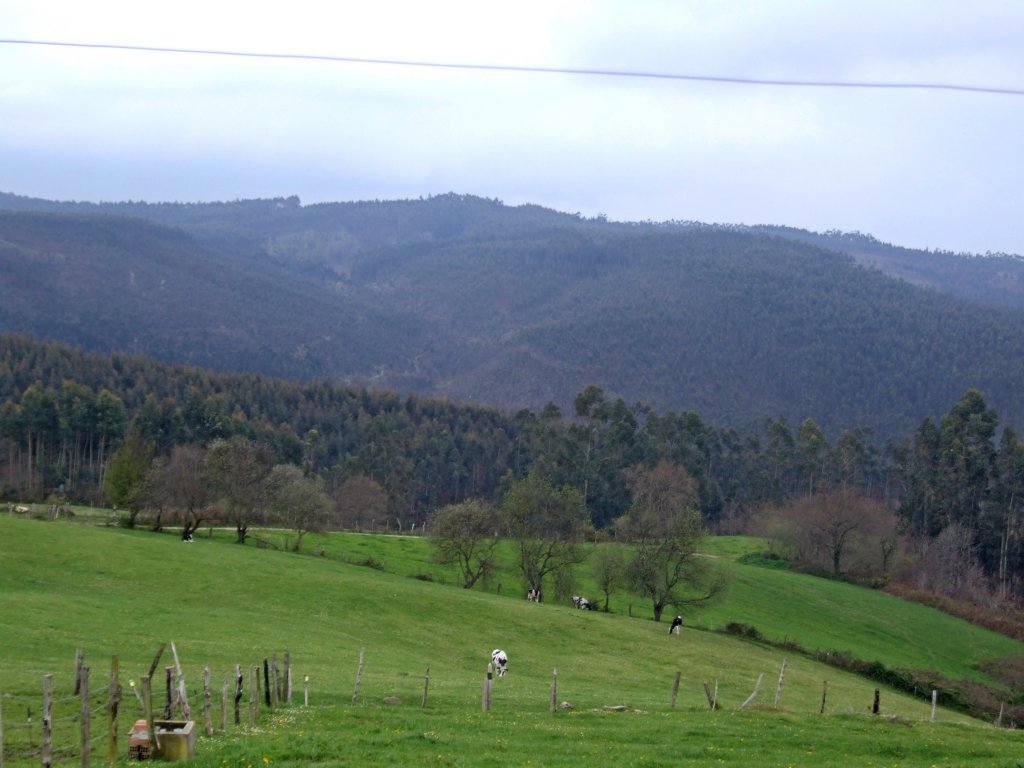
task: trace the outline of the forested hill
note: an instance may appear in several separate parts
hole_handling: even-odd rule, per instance
[[[868,427],[880,437],[910,433],[926,415],[939,415],[969,387],[978,387],[1007,424],[1024,425],[1024,311],[1015,291],[1021,283],[1020,260],[970,258],[893,248],[867,238],[775,228],[720,227],[693,223],[620,223],[466,196],[448,195],[413,201],[344,203],[302,206],[296,198],[204,204],[58,203],[0,194],[0,327],[99,351],[124,350],[221,370],[245,370],[301,380],[320,377],[514,409],[555,402],[570,414],[573,396],[588,384],[664,411],[694,409],[714,423],[743,425],[767,415],[797,423],[811,417],[833,436],[845,428]],[[950,293],[969,274],[985,272],[992,289],[967,298]],[[887,276],[901,264],[906,281]]]

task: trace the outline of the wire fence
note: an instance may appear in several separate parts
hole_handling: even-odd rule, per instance
[[[262,665],[237,666],[225,675],[215,691],[211,668],[205,665],[201,677],[202,685],[189,691],[175,650],[174,666],[165,666],[162,701],[154,701],[154,688],[162,687],[154,678],[162,652],[161,648],[148,674],[122,687],[117,656],[111,658],[108,677],[100,678],[85,663],[81,650],[76,656],[76,672],[63,679],[51,674],[43,675],[39,693],[15,693],[0,691],[0,768],[37,762],[44,767],[79,764],[88,768],[94,760],[99,764],[112,763],[121,756],[146,757],[159,754],[161,725],[169,721],[193,721],[194,730],[210,735],[236,727],[254,727],[262,711],[292,704],[292,673],[289,653],[283,654],[283,668],[279,666],[277,654],[264,658]],[[143,738],[147,741],[145,749],[127,746],[135,741],[134,725],[146,722]]]

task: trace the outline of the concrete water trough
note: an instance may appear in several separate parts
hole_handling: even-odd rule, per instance
[[[195,754],[196,733],[195,722],[190,720],[154,720],[155,735],[162,757],[168,761],[177,761],[191,759]]]

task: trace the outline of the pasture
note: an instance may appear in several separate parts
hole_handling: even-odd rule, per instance
[[[263,713],[255,728],[229,726],[227,733],[200,738],[194,766],[327,765],[562,766],[588,761],[598,765],[1018,765],[1022,744],[1019,732],[1004,731],[945,709],[930,723],[930,702],[882,689],[880,716],[870,714],[875,683],[768,647],[687,625],[680,636],[669,636],[667,624],[627,616],[627,595],[616,596],[619,613],[584,612],[553,602],[535,604],[522,599],[514,574],[505,574],[501,591],[463,590],[431,560],[423,539],[333,534],[304,548],[324,550],[322,558],[230,542],[230,531],[184,544],[173,535],[0,517],[0,691],[19,702],[38,694],[42,676],[52,672],[58,690],[69,689],[76,649],[83,649],[95,680],[106,676],[112,654],[119,656],[122,683],[147,671],[160,644],[175,641],[195,708],[203,665],[209,664],[218,683],[238,665],[257,665],[269,654],[289,652],[297,682],[309,676],[310,708],[303,707],[300,681],[293,706]],[[952,632],[941,644],[979,655],[1022,648],[968,632],[935,613],[928,632]],[[768,616],[800,615],[800,601],[791,598],[785,612],[763,599],[759,615],[748,614],[762,569],[734,592],[739,620],[771,631]],[[480,690],[493,648],[503,648],[510,656],[508,677],[494,681],[492,710],[482,712]],[[23,736],[16,723],[23,714],[4,704],[5,741],[10,746]],[[850,646],[872,640],[885,648],[856,617],[849,620]],[[836,592],[804,597],[805,625]],[[126,695],[120,730],[126,734],[138,711]],[[557,669],[557,702],[569,702],[573,709],[550,712],[550,690]],[[773,705],[783,657],[789,660],[779,706]],[[366,654],[359,695],[352,699],[360,651]],[[760,694],[750,707],[738,710],[763,673]],[[719,710],[710,711],[703,684],[717,690]],[[6,766],[38,765],[38,759],[10,756]],[[671,693],[677,671],[682,679],[674,708]],[[824,681],[828,681],[825,714],[819,714]],[[884,607],[890,614],[906,605],[894,600]],[[697,620],[705,625],[723,620],[709,615]],[[422,702],[429,667],[429,697]]]

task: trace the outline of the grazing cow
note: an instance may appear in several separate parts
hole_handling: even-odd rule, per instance
[[[572,601],[574,606],[579,609],[588,610],[593,610],[594,608],[593,604],[586,598],[582,596],[573,596]]]
[[[677,615],[673,621],[669,631],[670,634],[679,634],[683,621],[681,616]]]
[[[528,591],[527,598],[530,601],[537,602],[541,602],[541,592],[539,587],[533,587]]]
[[[491,655],[492,661],[495,667],[498,677],[504,677],[507,672],[508,657],[504,651],[496,648]]]

